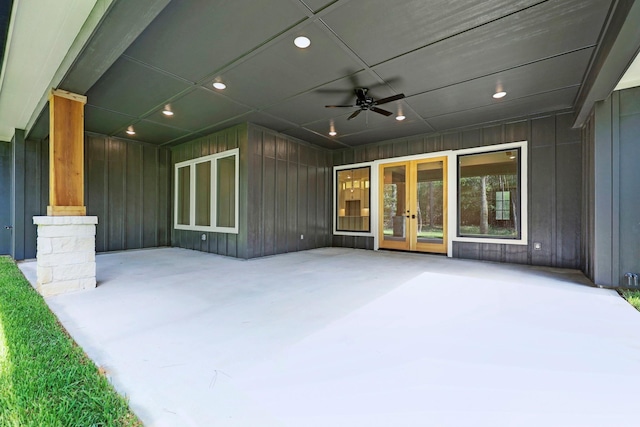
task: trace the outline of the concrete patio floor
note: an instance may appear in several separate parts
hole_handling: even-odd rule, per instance
[[[612,290],[593,288],[581,272],[450,259],[440,256],[327,248],[246,261],[172,248],[97,255],[98,289],[54,297],[45,300],[72,336],[98,365],[105,368],[115,387],[129,398],[131,406],[147,426],[293,427],[460,426],[639,426],[637,407],[640,396],[640,315]],[[35,281],[35,262],[19,264],[29,279]]]

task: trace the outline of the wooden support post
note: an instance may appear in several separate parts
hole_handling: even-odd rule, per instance
[[[86,210],[84,202],[84,106],[86,102],[86,97],[61,90],[52,90],[49,100],[50,114],[50,178],[49,205],[47,209],[47,216],[86,216]]]

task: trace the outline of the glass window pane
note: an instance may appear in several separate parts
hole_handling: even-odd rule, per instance
[[[188,166],[178,168],[177,200],[177,223],[181,225],[189,225],[190,221],[190,167]]]
[[[217,159],[217,181],[216,185],[217,191],[217,226],[222,227],[235,227],[235,206],[236,168],[235,155],[228,157]]]
[[[406,227],[406,202],[407,198],[406,187],[406,166],[391,166],[384,168],[384,175],[383,180],[384,184],[383,193],[383,230],[384,240],[401,241],[405,241],[407,232]]]
[[[196,170],[196,213],[196,225],[201,226],[211,226],[211,161],[195,164]]]
[[[519,149],[459,156],[458,193],[458,235],[466,237],[518,238],[520,234],[519,215]]]
[[[336,182],[336,187],[337,224],[336,229],[339,231],[359,231],[366,232],[370,231],[370,167],[352,169],[337,171]]]
[[[419,243],[443,243],[444,217],[443,213],[444,201],[443,181],[444,173],[444,163],[441,161],[431,161],[433,162],[418,163],[417,168],[417,183],[416,188],[417,204],[416,208],[417,220],[417,239]]]

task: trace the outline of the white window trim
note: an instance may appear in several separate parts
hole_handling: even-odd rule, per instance
[[[239,148],[234,149],[177,163],[174,166],[174,229],[183,230],[214,232],[233,234],[238,234],[239,230]],[[216,180],[217,174],[217,160],[223,158],[231,157],[235,156],[235,210],[234,227],[222,227],[216,226],[217,222],[217,184]],[[210,202],[211,222],[212,226],[199,226],[195,225],[196,201],[196,164],[211,162],[211,198]],[[189,166],[190,178],[190,188],[189,225],[178,224],[178,212],[179,208],[178,199],[178,180],[179,178],[178,169]]]
[[[333,185],[333,209],[332,213],[333,235],[356,236],[375,237],[377,228],[378,217],[377,216],[378,192],[377,193],[378,168],[374,167],[375,162],[365,162],[354,164],[337,166],[333,168],[333,175],[332,179]],[[369,187],[370,195],[369,201],[370,217],[370,231],[366,232],[366,231],[359,232],[355,231],[341,231],[337,230],[337,187],[336,182],[337,172],[344,170],[348,170],[361,168],[368,167],[370,168],[370,183]]]
[[[516,142],[477,147],[467,149],[455,150],[450,158],[449,177],[449,182],[455,184],[449,186],[449,198],[448,202],[449,210],[449,223],[456,229],[451,229],[448,252],[452,254],[453,246],[453,242],[488,243],[507,245],[528,245],[528,160],[527,141]],[[463,237],[457,236],[458,220],[458,202],[457,197],[458,175],[458,157],[464,155],[506,150],[520,148],[519,170],[520,180],[520,239],[510,239],[474,237]]]
[[[528,245],[528,141],[522,141],[455,150],[449,150],[398,157],[388,158],[367,162],[363,162],[333,167],[333,209],[332,213],[333,235],[374,237],[374,251],[379,249],[378,224],[379,220],[379,166],[384,164],[441,157],[447,157],[448,165],[448,194],[447,192],[449,230],[447,240],[447,256],[451,257],[453,253],[453,242],[485,243],[507,245]],[[457,237],[458,222],[457,213],[458,206],[457,193],[458,156],[463,155],[514,149],[520,149],[520,219],[520,239],[487,238],[477,237]],[[367,167],[371,167],[370,186],[370,232],[349,232],[336,230],[337,194],[335,179],[338,171]]]

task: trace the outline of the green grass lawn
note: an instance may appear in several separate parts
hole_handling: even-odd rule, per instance
[[[128,408],[126,400],[116,393],[108,381],[62,328],[42,298],[31,286],[10,258],[0,256],[0,426],[5,427],[71,427],[142,426],[142,424]]]
[[[634,290],[625,290],[621,291],[622,296],[632,305],[638,310],[640,311],[640,291]]]

